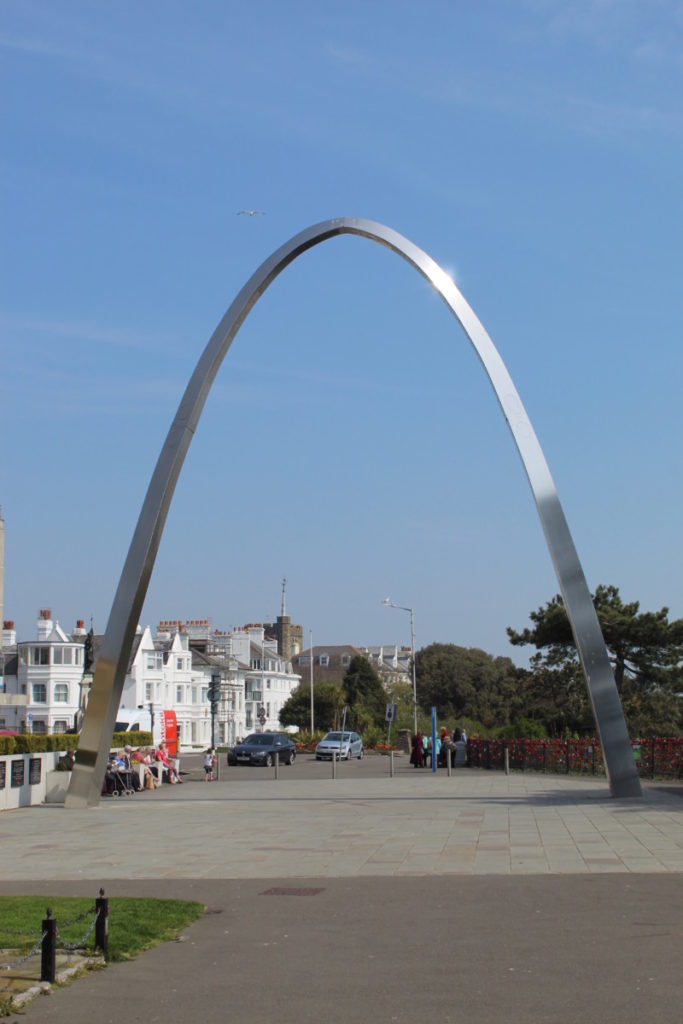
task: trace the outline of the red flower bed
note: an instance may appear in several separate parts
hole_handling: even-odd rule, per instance
[[[509,763],[511,769],[561,773],[575,773],[604,774],[601,745],[599,739],[490,739],[470,738],[467,743],[469,764],[475,767],[503,770],[505,766],[505,751],[508,751]],[[630,740],[640,777],[658,777],[683,778],[683,737],[658,737]]]

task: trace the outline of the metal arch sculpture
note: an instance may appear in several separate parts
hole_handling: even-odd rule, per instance
[[[591,698],[612,796],[620,798],[642,796],[616,685],[591,597],[545,457],[506,367],[482,325],[449,276],[429,255],[397,232],[381,224],[361,218],[335,218],[307,228],[284,244],[258,268],[231,304],[208,343],[187,386],[161,452],[145,498],[117,590],[104,637],[84,719],[78,755],[65,805],[73,808],[98,805],[105,766],[133,642],[172,497],[186,455],[215,376],[243,321],[265,290],[286,266],[307,250],[332,237],[344,234],[358,235],[380,243],[404,258],[436,289],[464,329],[488,375],[513,436],[527,474],[566,607]]]

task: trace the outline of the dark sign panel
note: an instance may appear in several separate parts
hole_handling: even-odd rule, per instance
[[[0,789],[4,789],[6,785],[6,762],[0,762]]]
[[[25,774],[24,761],[22,758],[17,760],[12,760],[11,765],[11,787],[14,788],[23,786]]]
[[[29,785],[39,784],[41,780],[41,772],[42,760],[39,758],[29,758]]]

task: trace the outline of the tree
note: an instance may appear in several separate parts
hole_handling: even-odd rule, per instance
[[[495,658],[481,649],[460,647],[452,644],[433,643],[416,653],[416,675],[418,703],[426,711],[434,705],[440,718],[473,718],[489,727],[505,724],[514,718],[522,705],[519,692],[521,673],[509,658]]]
[[[387,695],[378,673],[368,660],[356,655],[351,661],[341,684],[325,681],[314,685],[314,712],[316,728],[327,730],[340,727],[343,707],[347,706],[346,726],[361,731],[371,727],[380,726],[384,723]],[[302,682],[281,709],[279,719],[282,726],[291,725],[306,729],[310,724],[310,684]]]
[[[315,728],[326,731],[333,728],[339,719],[340,712],[344,704],[344,691],[340,685],[329,682],[322,682],[314,685],[314,708]],[[310,728],[310,684],[302,682],[292,694],[282,707],[279,717],[280,723],[284,726],[296,726],[303,729]]]
[[[525,673],[521,694],[524,702],[524,715],[534,721],[541,722],[550,736],[563,736],[569,734],[594,733],[594,719],[585,679],[578,661],[565,660],[555,667],[539,653],[531,657],[531,671]]]
[[[387,699],[387,694],[380,677],[373,665],[364,657],[357,655],[352,658],[343,681],[344,694],[349,708],[347,722],[359,730],[372,726],[380,726],[384,723]]]
[[[658,731],[658,726],[667,724],[679,734],[683,726],[683,701],[675,696],[681,690],[683,657],[683,620],[668,621],[668,607],[656,612],[639,612],[639,602],[623,603],[617,587],[600,585],[596,590],[593,601],[603,634],[629,727],[645,734]],[[533,626],[518,632],[508,626],[509,641],[516,646],[533,645],[538,652],[531,660],[533,678],[528,691],[539,699],[546,693],[546,709],[570,705],[575,727],[582,731],[591,730],[593,726],[585,683],[580,698],[581,676],[573,635],[561,596],[557,595],[530,616]]]

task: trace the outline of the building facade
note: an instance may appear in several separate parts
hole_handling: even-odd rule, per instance
[[[64,733],[74,728],[80,708],[86,634],[83,621],[79,620],[73,632],[68,634],[53,620],[50,609],[42,609],[39,614],[36,640],[17,642],[12,620],[3,622],[3,650],[5,658],[3,691],[0,695],[0,728],[21,732],[32,732],[38,734]]]
[[[278,654],[276,641],[266,640],[263,625],[253,624],[227,632],[212,629],[207,620],[189,620],[197,625],[188,629],[179,621],[163,620],[154,634],[149,627],[137,628],[123,688],[119,712],[147,711],[151,723],[163,710],[173,710],[177,718],[181,748],[189,749],[217,744],[231,744],[251,731],[278,730],[280,709],[301,681],[289,660]],[[79,728],[85,710],[102,637],[88,637],[81,620],[69,635],[53,620],[50,609],[42,609],[39,615],[36,640],[17,642],[12,622],[6,622],[3,634],[4,673],[0,687],[0,728],[21,732],[51,734]],[[207,693],[213,678],[218,678],[219,698],[213,709]],[[87,664],[89,643],[93,664]]]

